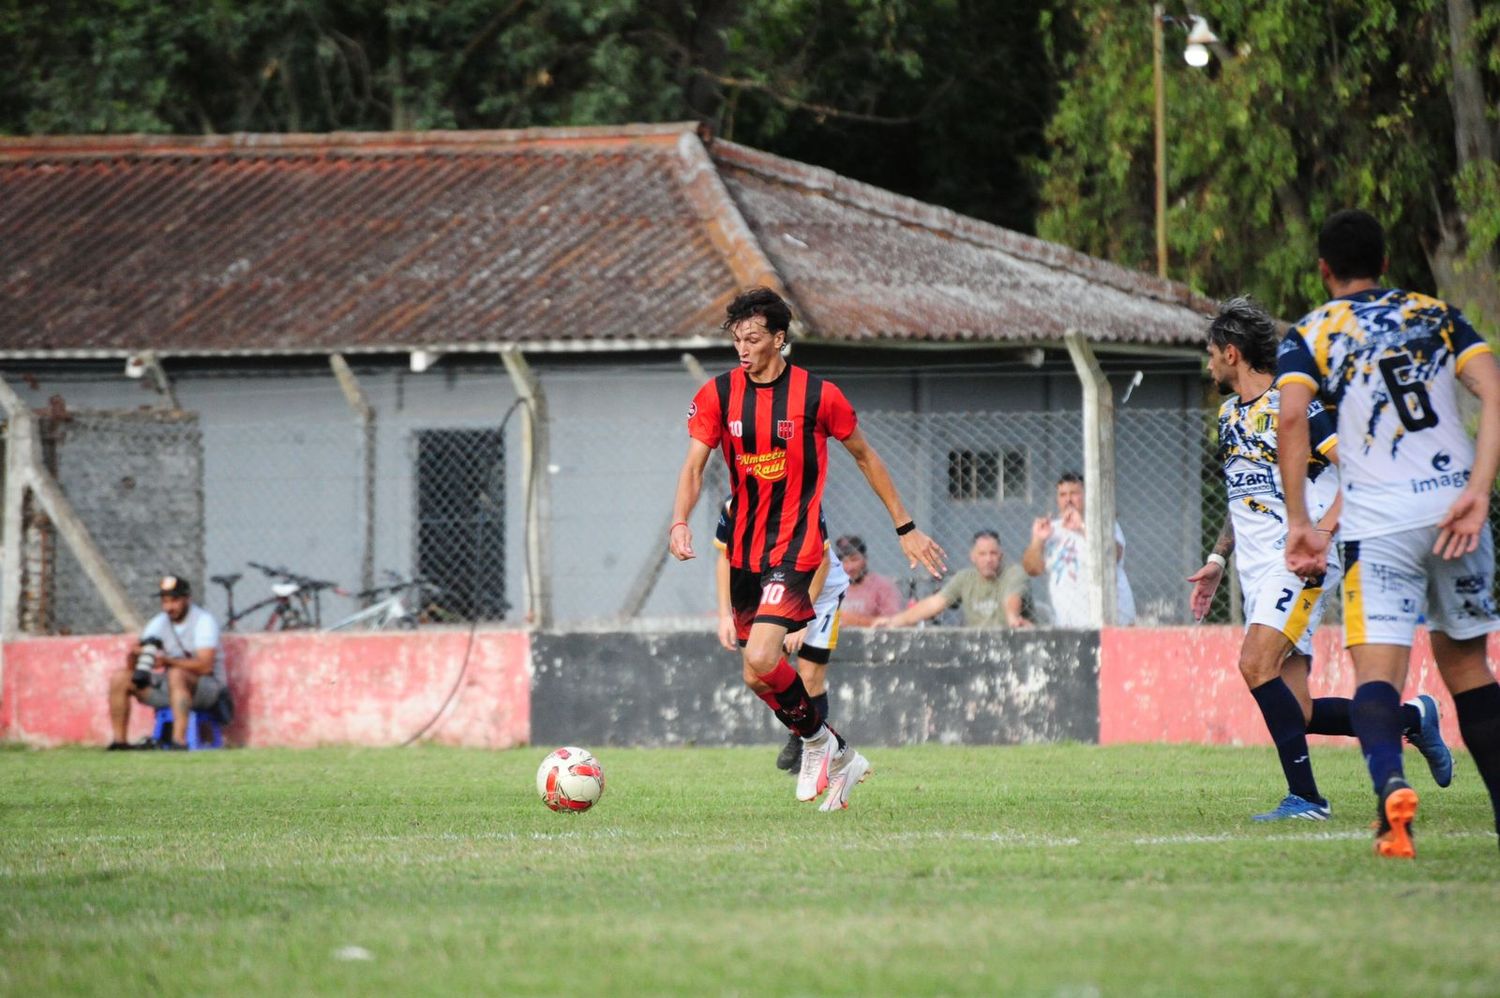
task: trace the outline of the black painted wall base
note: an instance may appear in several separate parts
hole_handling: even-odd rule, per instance
[[[1048,630],[1011,632],[927,628],[888,631],[846,630],[828,669],[831,723],[858,744],[906,745],[923,743],[996,744],[1067,740],[1097,742],[1099,730],[1098,681],[1099,639],[1097,632]],[[538,745],[634,746],[762,744],[784,740],[785,732],[762,702],[743,686],[739,656],[723,650],[707,630],[701,633],[539,633],[532,637],[532,741]]]

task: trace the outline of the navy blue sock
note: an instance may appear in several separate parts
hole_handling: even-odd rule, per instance
[[[1312,714],[1307,727],[1307,733],[1320,735],[1352,737],[1354,733],[1350,719],[1351,702],[1350,698],[1328,697],[1312,699]],[[1403,703],[1401,708],[1405,735],[1414,735],[1421,726],[1421,711],[1413,704]]]
[[[1350,698],[1334,697],[1312,699],[1312,714],[1307,726],[1307,733],[1312,734],[1338,736],[1353,736],[1354,732],[1350,719]]]
[[[1282,678],[1278,677],[1250,690],[1259,706],[1277,750],[1290,792],[1306,800],[1322,804],[1327,802],[1319,795],[1310,764],[1305,723],[1300,704]]]
[[[825,689],[824,692],[810,697],[820,719],[826,721],[828,716],[828,694]]]
[[[1498,830],[1500,830],[1500,685],[1492,683],[1455,695],[1454,700],[1461,735],[1489,792]]]
[[[1420,710],[1415,704],[1403,703],[1401,707],[1403,728],[1403,735],[1415,735],[1420,728],[1422,715]]]
[[[1403,719],[1399,692],[1390,683],[1372,680],[1357,687],[1352,700],[1351,719],[1355,734],[1359,740],[1377,796],[1392,776],[1404,777],[1402,750]]]

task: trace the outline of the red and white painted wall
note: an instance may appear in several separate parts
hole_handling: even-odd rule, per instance
[[[531,635],[522,631],[458,630],[391,634],[260,634],[226,636],[226,663],[239,714],[227,733],[230,743],[243,746],[398,745],[414,740],[484,748],[504,748],[558,738],[594,744],[659,744],[769,741],[777,737],[773,719],[741,686],[735,657],[719,650],[709,633]],[[830,672],[835,711],[870,743],[922,742],[1008,743],[1069,738],[1106,744],[1149,742],[1261,745],[1269,738],[1236,667],[1241,632],[1231,627],[1111,628],[1096,635],[1080,632],[847,631]],[[5,644],[0,667],[0,739],[42,746],[107,743],[110,735],[106,698],[109,674],[122,668],[129,639],[121,636],[30,638]],[[1313,695],[1350,695],[1354,676],[1338,630],[1325,628],[1316,637]],[[1423,635],[1405,695],[1431,691],[1443,705],[1445,736],[1459,742],[1454,714]],[[133,707],[131,738],[150,732],[151,711]]]
[[[523,631],[446,631],[444,631],[355,635],[309,633],[226,635],[226,668],[238,715],[227,733],[231,743],[248,746],[398,745],[415,738],[470,747],[505,748],[530,742],[529,639]],[[0,739],[45,746],[73,743],[107,744],[111,735],[106,701],[110,673],[122,669],[130,638],[93,636],[25,639],[5,645],[0,693]],[[150,733],[153,720],[151,710],[132,704],[131,739]]]
[[[1189,628],[1110,628],[1101,633],[1099,684],[1100,744],[1167,742],[1242,745],[1271,744],[1264,722],[1237,668],[1242,632],[1237,628],[1217,626]],[[1355,675],[1339,628],[1322,628],[1315,634],[1310,688],[1313,696],[1352,696]],[[1453,704],[1438,673],[1425,631],[1419,632],[1403,700],[1424,692],[1433,694],[1441,705],[1444,735],[1451,745],[1461,744]],[[1500,652],[1500,636],[1492,636],[1488,649],[1492,664]],[[1314,736],[1313,743],[1348,744],[1348,739]]]

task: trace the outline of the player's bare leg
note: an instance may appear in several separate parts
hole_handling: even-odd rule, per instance
[[[783,643],[788,629],[782,625],[766,621],[757,621],[752,626],[743,652],[744,678],[747,684],[776,714],[779,720],[803,741],[802,763],[797,782],[797,798],[808,802],[815,799],[827,785],[829,765],[833,756],[842,746],[840,738],[824,725],[811,701],[800,675],[787,663],[783,653]]]
[[[1292,819],[1322,821],[1329,817],[1328,803],[1319,792],[1313,775],[1305,731],[1313,709],[1308,688],[1309,660],[1296,652],[1292,643],[1283,632],[1265,624],[1251,624],[1240,649],[1239,669],[1259,707],[1276,748],[1287,783],[1287,794],[1274,810],[1252,816],[1253,820],[1265,822]]]
[[[1403,725],[1400,696],[1409,669],[1410,647],[1405,645],[1363,644],[1350,648],[1356,675],[1356,688],[1351,711],[1351,721],[1366,759],[1378,801],[1375,847],[1376,855],[1389,858],[1414,858],[1415,851],[1411,828],[1418,806],[1418,796],[1405,780],[1401,749]]]

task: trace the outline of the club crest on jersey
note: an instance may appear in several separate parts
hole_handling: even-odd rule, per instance
[[[777,420],[776,429],[776,436],[781,439],[786,440],[792,439],[795,429],[794,421],[790,419]]]
[[[747,474],[752,475],[764,481],[773,482],[783,479],[786,474],[786,450],[777,450],[759,454],[744,453],[738,455],[738,464]]]
[[[1263,412],[1256,415],[1254,422],[1254,430],[1257,434],[1261,434],[1274,431],[1276,427],[1276,414],[1271,412]]]
[[[697,414],[697,409],[696,402],[692,400],[689,404],[687,411],[688,418],[691,419]]]

